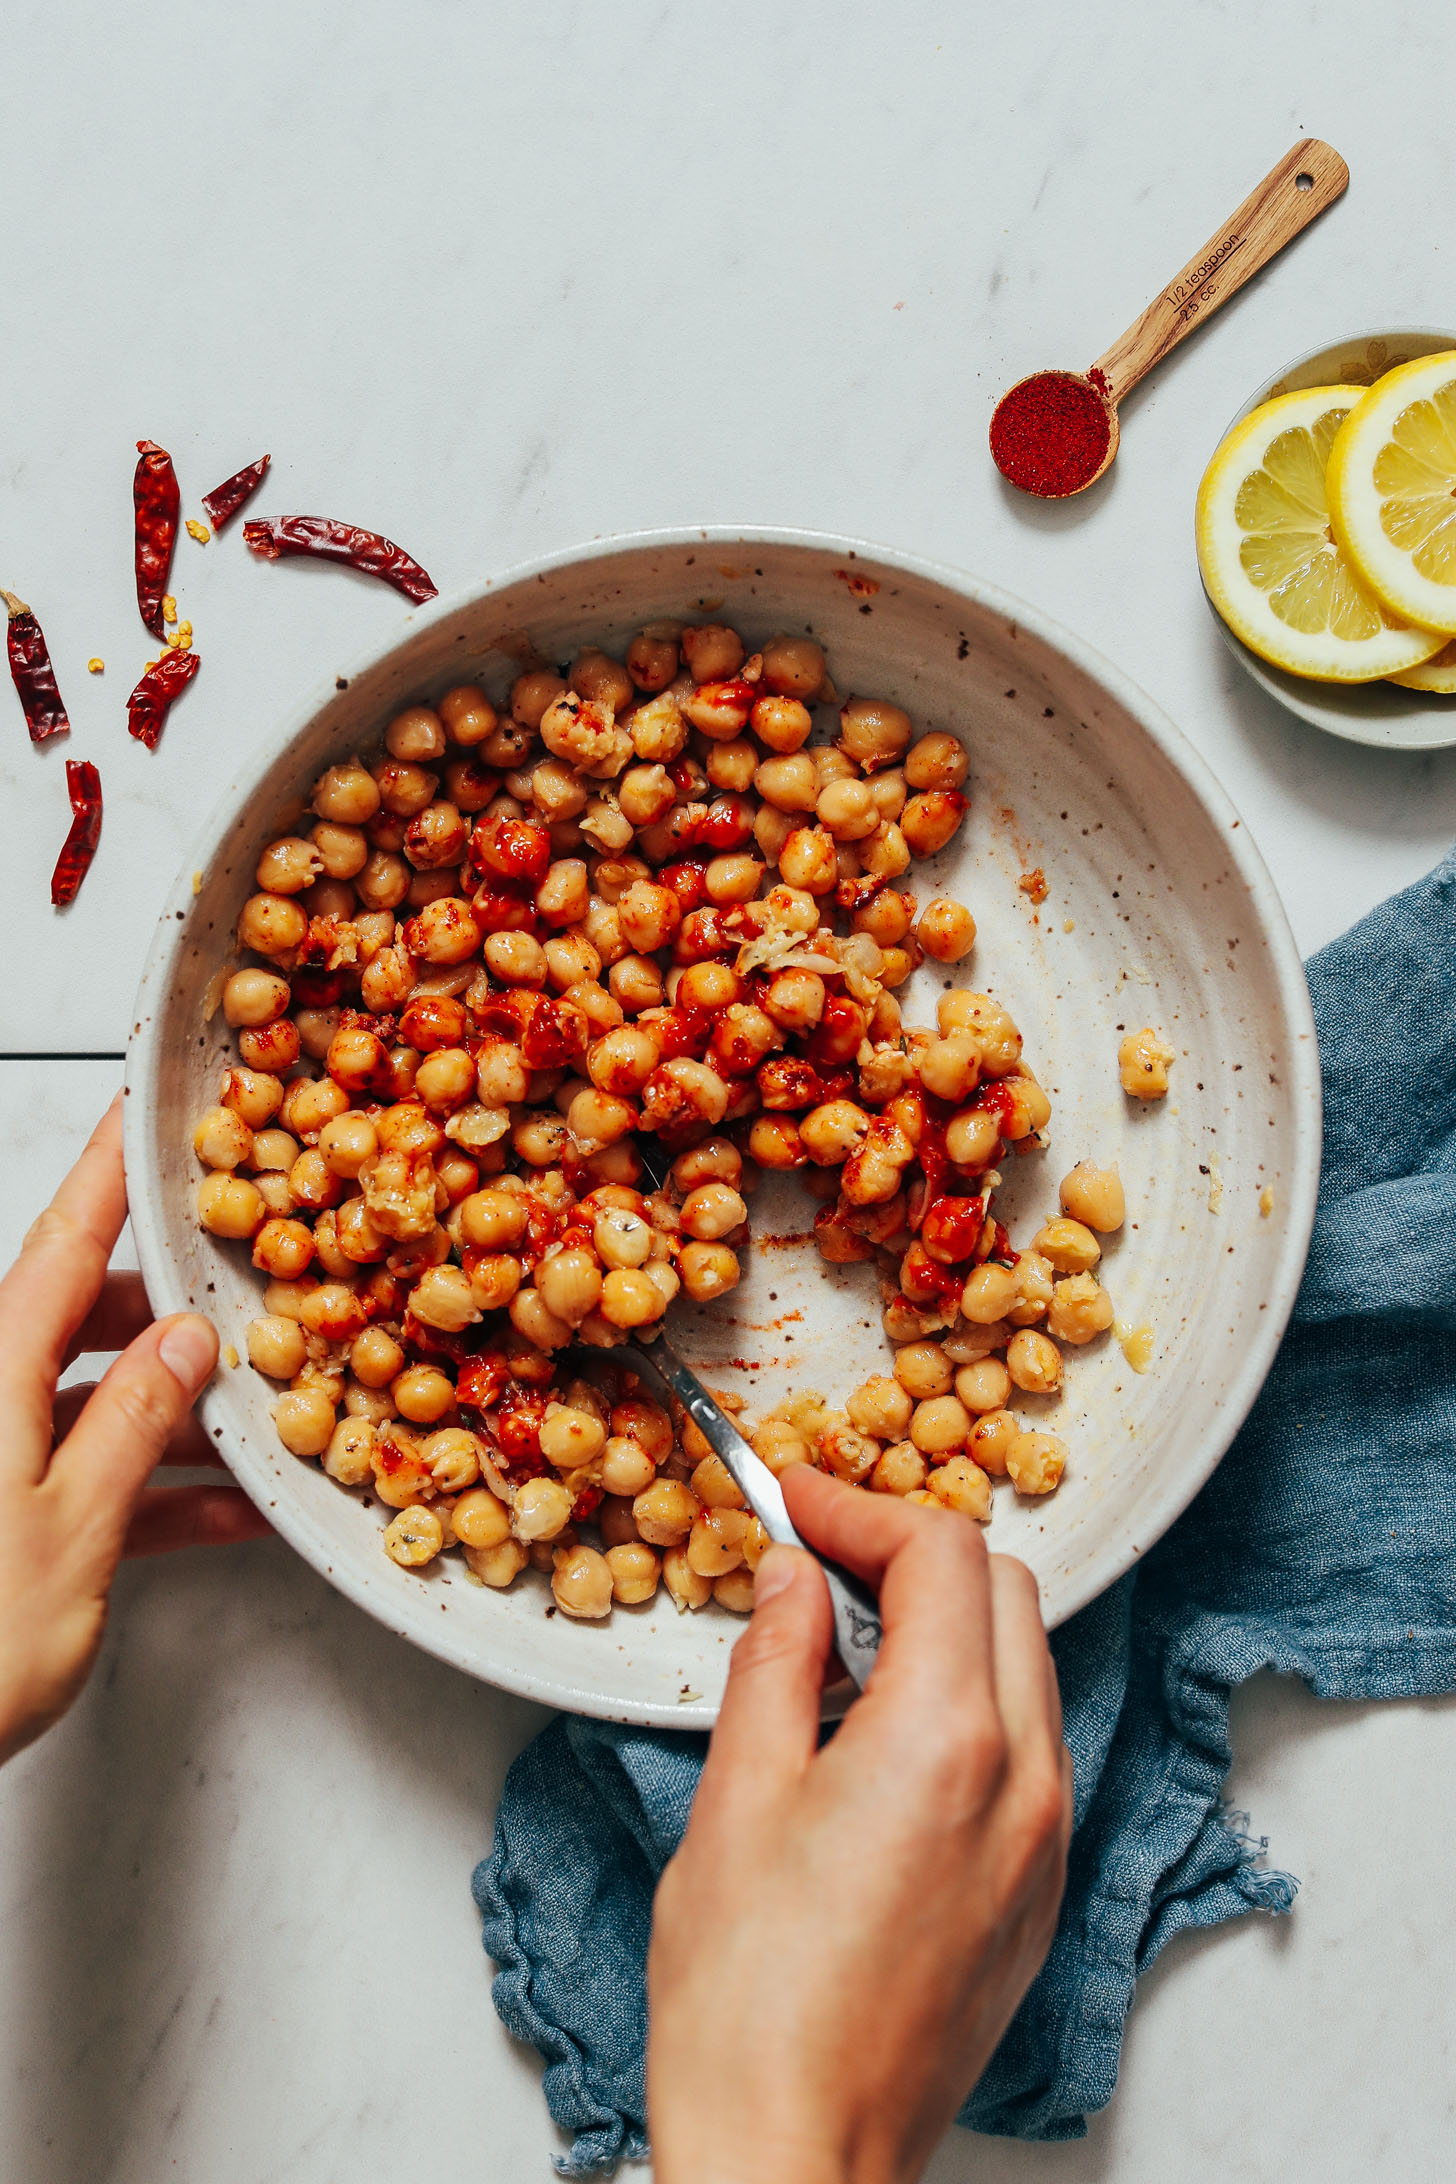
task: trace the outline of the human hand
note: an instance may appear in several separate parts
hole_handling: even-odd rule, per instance
[[[207,1320],[189,1313],[153,1324],[139,1275],[107,1274],[108,1258],[126,1217],[119,1097],[49,1206],[33,1225],[0,1290],[0,1721],[0,1763],[38,1736],[72,1703],[90,1670],[104,1627],[109,1590],[120,1555],[253,1537],[270,1527],[236,1487],[146,1488],[157,1463],[217,1463],[189,1409],[217,1362],[218,1338]],[[95,1388],[55,1392],[58,1375],[75,1357],[126,1347]]]
[[[878,1588],[886,1635],[867,1686],[830,1742],[818,1749],[821,1683],[833,1636],[828,1590],[816,1561],[799,1549],[772,1547],[758,1566],[753,1622],[734,1648],[726,1692],[685,1839],[659,1883],[649,1964],[649,2115],[659,2184],[909,2184],[987,2062],[1050,1946],[1062,1891],[1071,1821],[1071,1765],[1033,1577],[1019,1561],[990,1555],[970,1520],[847,1488],[806,1466],[780,1477],[794,1522],[804,1537]]]

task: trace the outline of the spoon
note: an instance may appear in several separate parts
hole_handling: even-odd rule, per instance
[[[1064,498],[1086,489],[1107,471],[1119,447],[1118,405],[1147,372],[1262,268],[1346,189],[1350,174],[1341,156],[1320,139],[1303,139],[1292,148],[1176,277],[1085,374],[1055,370],[1039,372],[1013,384],[998,404],[990,428],[991,452],[1009,482],[1043,498]]]
[[[660,1400],[675,1396],[728,1470],[753,1511],[775,1543],[805,1547],[789,1516],[778,1480],[666,1339],[659,1335],[649,1347],[630,1342],[612,1347],[611,1360],[626,1364],[654,1389]],[[834,1563],[816,1554],[829,1585],[838,1655],[856,1686],[862,1689],[875,1660],[882,1635],[879,1607],[868,1587]],[[603,1353],[594,1350],[587,1355],[599,1360]]]

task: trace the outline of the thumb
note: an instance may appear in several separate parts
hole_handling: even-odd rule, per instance
[[[767,1550],[756,1571],[754,1612],[750,1624],[734,1646],[724,1695],[697,1800],[731,1806],[773,1797],[802,1774],[817,1749],[822,1681],[832,1641],[832,1615],[827,1585],[816,1559],[801,1548],[775,1545]]]
[[[49,1474],[60,1494],[70,1503],[76,1524],[99,1534],[119,1553],[130,1516],[151,1472],[162,1459],[169,1438],[180,1425],[215,1367],[219,1340],[208,1320],[186,1313],[154,1324],[137,1337],[109,1368],[53,1457]]]

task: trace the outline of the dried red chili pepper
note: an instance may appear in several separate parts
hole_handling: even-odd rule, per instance
[[[155,749],[171,705],[200,669],[200,657],[196,652],[171,649],[149,666],[128,699],[129,733],[151,749]]]
[[[153,442],[136,442],[140,457],[134,476],[135,540],[135,570],[138,607],[144,624],[158,639],[164,636],[163,602],[177,536],[181,495],[170,455]]]
[[[271,461],[271,454],[266,454],[255,462],[242,468],[201,499],[215,531],[220,531],[242,508],[261,484]]]
[[[7,642],[10,671],[23,707],[32,743],[39,744],[56,734],[68,731],[70,724],[56,682],[43,632],[33,612],[15,594],[0,590],[8,615]]]
[[[301,554],[339,562],[382,579],[420,605],[437,595],[438,588],[423,568],[393,542],[379,534],[332,519],[307,516],[291,516],[245,524],[244,539],[250,550],[269,560]]]
[[[92,762],[67,760],[66,765],[67,786],[73,815],[71,827],[56,864],[51,883],[52,905],[64,906],[74,899],[89,869],[99,843],[102,821],[102,797],[98,770]]]

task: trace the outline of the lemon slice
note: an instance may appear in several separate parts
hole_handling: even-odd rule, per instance
[[[1388,679],[1393,682],[1424,693],[1448,695],[1456,694],[1456,640],[1452,640],[1427,660],[1416,667],[1393,674]]]
[[[1370,587],[1393,613],[1408,621],[1450,634],[1456,632],[1456,350],[1417,359],[1388,373],[1361,398],[1342,425],[1331,451],[1328,485],[1335,535]]]
[[[1439,636],[1404,626],[1369,591],[1332,536],[1325,487],[1325,462],[1340,426],[1362,397],[1359,387],[1296,390],[1262,405],[1234,427],[1216,452],[1202,481],[1197,502],[1196,541],[1202,579],[1218,612],[1240,639],[1265,660],[1296,674],[1325,681],[1362,683],[1413,668],[1441,647]]]

